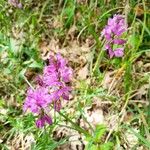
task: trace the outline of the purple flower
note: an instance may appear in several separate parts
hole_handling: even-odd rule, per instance
[[[116,48],[114,51],[114,55],[117,57],[122,57],[123,56],[123,52],[124,48]]]
[[[36,125],[38,128],[42,128],[45,124],[45,121],[41,118],[36,121]]]
[[[114,52],[110,47],[108,50],[108,53],[111,59],[114,55]]]
[[[109,18],[108,21],[107,25],[105,27],[102,31],[102,34],[101,34],[105,39],[106,40],[105,49],[107,50],[110,57],[111,58],[115,56],[116,57],[122,57],[124,53],[123,48],[125,43],[126,43],[126,40],[122,39],[122,35],[127,31],[127,25],[125,24],[125,20],[123,16],[121,15],[114,15],[113,18]],[[117,45],[123,46],[123,47],[119,48],[113,48],[114,43],[117,47]]]
[[[58,61],[57,65],[59,69],[58,70],[61,80],[66,83],[71,81],[72,75],[73,72],[71,68],[67,66],[67,61],[59,54],[57,54],[56,58],[57,56],[57,63]]]
[[[55,102],[54,103],[54,107],[55,111],[59,112],[62,106],[61,105],[61,101],[60,100]]]
[[[34,90],[30,88],[29,88],[27,92],[27,96],[25,100],[24,107],[24,111],[27,111],[25,110],[30,109],[31,111],[32,112],[38,114],[43,110],[41,109],[43,109],[48,106],[48,103],[49,105],[52,101],[51,97],[50,96],[48,93],[48,89],[46,88],[40,87]]]
[[[44,83],[42,77],[38,75],[35,80],[38,85],[43,87],[44,85]]]
[[[40,128],[44,127],[45,123],[48,123],[50,126],[52,123],[52,118],[47,115],[45,115],[36,120],[36,125],[39,129]]]
[[[65,100],[69,100],[69,93],[71,92],[71,88],[67,86],[62,86],[64,87],[60,87],[59,89],[53,91],[52,94],[51,94],[54,100],[55,101],[56,101],[62,98]]]
[[[62,107],[61,102],[64,98],[64,100],[69,100],[69,96],[71,91],[70,85],[69,87],[68,84],[71,80],[73,72],[71,68],[69,66],[68,68],[67,61],[59,54],[58,53],[55,57],[53,56],[50,57],[49,61],[49,65],[45,66],[43,70],[43,75],[39,76],[37,76],[36,81],[37,84],[34,90],[30,88],[28,89],[27,94],[24,105],[24,111],[28,110],[29,108],[31,112],[35,114],[41,115],[44,117],[40,117],[36,122],[37,127],[43,127],[46,121],[49,125],[50,124],[52,123],[52,119],[48,117],[47,116],[45,113],[47,108],[51,106],[49,105],[53,106],[55,111],[60,111],[60,110]]]
[[[70,81],[72,77],[72,72],[73,72],[71,68],[67,66],[67,62],[59,53],[58,55],[57,53],[56,58],[55,60],[52,55],[49,61],[50,64],[44,68],[43,78],[43,82],[48,86],[52,86],[57,84],[61,85],[60,84],[59,80],[60,81],[65,83],[70,82]]]
[[[47,123],[51,125],[52,123],[52,118],[47,115],[44,115],[43,118],[45,121],[45,123]]]
[[[21,9],[22,7],[22,3],[21,3],[17,0],[8,0],[8,3],[13,6]]]
[[[122,45],[126,43],[126,40],[120,39],[114,39],[113,42],[115,44]]]

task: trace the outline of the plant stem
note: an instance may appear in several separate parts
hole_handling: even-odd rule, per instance
[[[82,133],[86,136],[90,136],[90,134],[85,130],[79,126],[66,116],[62,113],[60,112],[58,112],[59,114],[72,124],[75,128],[76,131],[77,129],[77,131]]]
[[[103,57],[104,51],[102,49],[99,54],[96,62],[93,70],[93,73],[97,70],[99,65],[101,61],[102,55]]]
[[[34,88],[30,83],[24,75],[24,79],[29,86],[30,86],[32,90],[36,90]]]

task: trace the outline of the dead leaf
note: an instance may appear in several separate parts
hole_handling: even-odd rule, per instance
[[[101,107],[96,107],[98,106],[94,105],[91,107],[86,107],[84,110],[84,117],[86,118],[87,122],[83,119],[80,120],[80,126],[90,131],[91,130],[88,124],[89,123],[95,130],[96,126],[96,125],[103,124],[105,124],[105,121],[103,111]]]
[[[141,86],[138,90],[134,97],[134,99],[138,99],[139,100],[143,98],[141,97],[147,94],[148,87],[149,89],[149,84],[144,84],[146,85]]]
[[[84,67],[79,70],[78,75],[78,79],[84,80],[85,79],[86,79],[89,74],[89,71],[87,63]]]
[[[77,28],[74,24],[70,29],[69,28],[68,35],[66,35],[71,37],[71,41],[75,39],[75,34],[77,30]],[[70,39],[69,37],[68,39]]]
[[[112,77],[113,73],[114,72],[106,72],[104,78],[102,82],[102,86],[106,89],[109,89],[110,84],[112,81],[113,79],[113,75]]]
[[[145,52],[146,55],[149,59],[150,57],[150,52]]]
[[[32,134],[27,134],[24,139],[23,142],[24,146],[24,150],[30,150],[31,149],[31,145],[35,144],[36,142],[33,134],[31,133]]]
[[[78,150],[83,150],[84,146],[84,145],[81,135],[76,131],[72,129],[65,127],[59,127],[61,126],[57,127],[54,131],[54,134],[53,135],[55,139],[59,141],[61,139],[66,138],[64,137],[69,137],[68,142],[62,145],[55,149],[58,150],[76,150],[78,146]]]
[[[133,148],[134,146],[138,144],[138,137],[132,132],[128,130],[126,132],[125,130],[124,137],[126,142],[129,147],[129,148]],[[135,132],[139,132],[138,131],[137,129],[131,129],[134,130]]]

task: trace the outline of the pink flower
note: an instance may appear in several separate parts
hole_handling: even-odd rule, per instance
[[[32,110],[30,111],[37,114],[38,114],[46,107],[52,102],[52,100],[49,94],[48,93],[48,89],[43,87],[40,87],[34,90],[30,88],[29,88],[27,92],[27,96],[25,100],[24,107],[24,111],[26,111],[28,109]]]
[[[114,39],[113,42],[115,44],[122,45],[126,43],[126,40],[120,39]]]
[[[43,79],[43,81],[47,86],[51,86],[59,84],[60,86],[60,80],[63,83],[71,82],[70,81],[72,77],[72,74],[73,72],[71,68],[67,66],[67,61],[59,54],[57,54],[55,60],[51,55],[50,61],[49,59],[50,64],[44,68]]]
[[[59,54],[58,53],[55,57],[51,56],[49,60],[49,64],[43,68],[43,75],[39,76],[37,76],[36,81],[37,84],[34,90],[30,88],[28,89],[27,94],[24,105],[24,110],[25,112],[28,108],[34,114],[42,115],[36,122],[37,127],[39,127],[39,128],[44,126],[46,121],[49,125],[53,121],[49,119],[52,119],[48,117],[47,116],[45,113],[46,108],[51,107],[49,106],[53,105],[55,111],[60,111],[60,110],[62,107],[61,102],[64,98],[64,100],[69,100],[69,96],[71,91],[70,85],[69,87],[68,84],[71,80],[73,72],[71,68],[69,66],[68,68],[67,61]],[[43,112],[44,113],[44,117],[43,114]]]
[[[106,40],[106,42],[105,47],[108,52],[108,53],[110,57],[111,58],[115,56],[116,57],[122,57],[124,53],[125,52],[121,49],[123,48],[124,50],[123,46],[122,48],[115,49],[117,50],[113,49],[113,46],[114,44],[124,46],[124,45],[126,42],[126,40],[122,39],[122,37],[123,33],[127,31],[127,25],[125,24],[125,20],[123,16],[121,15],[114,15],[113,18],[109,18],[108,21],[107,25],[105,27],[102,31],[102,38],[103,36]]]
[[[117,57],[122,57],[124,53],[123,50],[125,49],[121,48],[118,48],[114,50],[114,55]]]
[[[54,103],[54,107],[55,111],[59,112],[62,106],[61,105],[61,101],[59,100],[55,102]]]
[[[41,118],[36,121],[36,125],[38,128],[42,128],[43,127],[45,123],[43,119]]]
[[[45,127],[44,126],[47,122],[50,126],[52,123],[52,118],[47,115],[45,115],[43,116],[37,120],[36,121],[36,126],[39,128]]]
[[[111,59],[114,55],[114,52],[110,47],[108,50],[108,53]]]
[[[22,3],[21,3],[17,0],[8,0],[8,3],[13,6],[18,8],[22,8]]]

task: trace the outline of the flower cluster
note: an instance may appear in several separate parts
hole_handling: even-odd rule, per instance
[[[122,39],[122,35],[127,31],[127,25],[126,25],[124,17],[121,15],[114,15],[113,18],[109,18],[108,21],[107,25],[105,27],[102,32],[102,37],[103,35],[106,41],[105,48],[107,50],[110,57],[111,58],[115,56],[116,57],[122,57],[124,53],[124,45],[126,42],[126,40]]]
[[[8,3],[13,6],[18,8],[22,8],[22,3],[21,3],[17,0],[8,0]]]
[[[55,111],[60,111],[61,107],[61,101],[62,99],[67,100],[69,100],[69,95],[71,91],[71,87],[67,84],[71,81],[72,75],[72,70],[71,68],[67,66],[67,61],[59,54],[58,53],[55,57],[51,56],[51,58],[49,60],[49,65],[45,66],[43,71],[43,75],[36,78],[37,85],[36,85],[35,89],[31,88],[29,88],[27,92],[27,96],[25,100],[24,106],[24,110],[25,112],[28,108],[33,114],[37,114],[40,116],[39,118],[36,122],[37,127],[41,128],[42,127],[46,124],[44,123],[52,124],[52,118],[48,115],[46,111],[49,110],[50,110],[50,106],[53,106]]]

